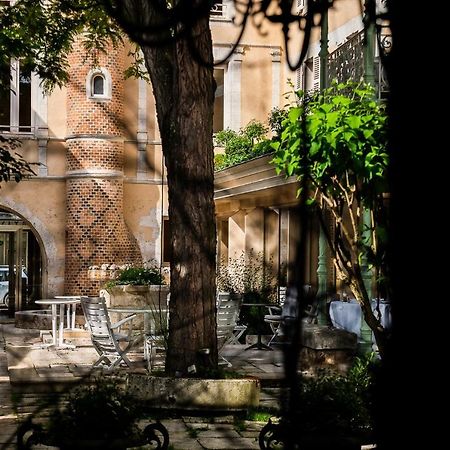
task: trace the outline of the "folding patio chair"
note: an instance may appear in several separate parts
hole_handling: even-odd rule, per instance
[[[237,325],[237,321],[242,300],[243,299],[231,297],[229,293],[219,292],[218,294],[217,311],[217,335],[219,356],[222,360],[220,364],[226,363],[230,367],[233,365],[225,358],[221,354],[225,345],[238,339],[242,333],[246,330],[247,326],[245,325]]]
[[[136,316],[136,314],[131,315],[113,324],[111,324],[104,297],[85,297],[81,296],[81,303],[87,326],[91,334],[91,339],[94,347],[101,357],[94,363],[94,368],[103,364],[107,365],[107,371],[111,371],[123,362],[130,368],[132,364],[126,355],[129,351],[140,338],[133,338],[131,322]],[[120,327],[129,322],[128,334],[120,333]],[[126,344],[123,348],[120,346],[124,344]]]

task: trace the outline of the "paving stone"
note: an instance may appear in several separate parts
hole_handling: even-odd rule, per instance
[[[239,438],[240,436],[238,432],[236,430],[232,429],[224,429],[210,428],[207,430],[203,431],[199,430],[198,433],[198,437],[199,439],[210,438],[222,438],[226,439],[233,438]]]
[[[236,450],[259,449],[259,444],[253,440],[255,439],[243,438],[236,438],[232,439],[222,438],[202,438],[198,440],[200,444],[204,449],[213,450],[229,450],[227,449]]]
[[[67,392],[70,392],[72,385],[67,381],[77,381],[79,376],[104,377],[117,375],[107,375],[101,368],[92,372],[92,363],[99,357],[92,346],[78,347],[74,350],[56,350],[52,348],[37,348],[26,344],[30,334],[23,330],[18,331],[12,326],[5,330],[4,325],[0,324],[0,404],[4,405],[0,410],[0,442],[7,442],[6,431],[14,431],[14,427],[28,417],[32,417],[33,423],[45,422],[56,405],[64,404]],[[235,428],[233,414],[223,416],[200,417],[196,416],[183,416],[183,418],[161,420],[168,430],[172,447],[176,450],[258,449],[257,438],[261,425],[255,425],[251,422],[245,424],[245,430],[238,432]],[[272,352],[243,351],[244,346],[237,346],[231,349],[236,361],[232,368],[245,374],[260,376],[265,373],[260,366],[265,363],[264,370],[271,374],[270,367],[274,372],[276,368],[271,362]],[[120,373],[131,372],[144,373],[146,368],[136,352],[136,362],[132,369],[121,370]],[[262,398],[264,402],[276,402],[277,391],[263,391]],[[9,443],[6,449],[15,450],[15,443]],[[187,428],[195,429],[196,438]],[[41,446],[33,448],[49,449],[53,447]],[[146,425],[149,421],[144,419],[141,424]],[[8,374],[8,363],[11,367]]]

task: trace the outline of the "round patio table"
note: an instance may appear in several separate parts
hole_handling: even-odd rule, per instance
[[[262,326],[264,321],[263,316],[259,315],[258,314],[259,317],[257,329],[257,342],[245,348],[245,350],[255,349],[262,350],[274,350],[269,346],[267,345],[262,342]],[[263,307],[274,306],[273,304],[261,303],[242,303],[242,306],[253,307],[259,307],[259,308]]]
[[[52,320],[52,327],[53,341],[51,345],[56,347],[54,348],[75,348],[75,345],[71,344],[64,343],[64,338],[63,334],[64,326],[64,318],[65,306],[68,305],[79,303],[80,301],[79,297],[73,298],[57,298],[36,300],[35,304],[49,305],[51,306]],[[58,316],[59,318],[59,325],[58,322]]]
[[[76,305],[81,302],[80,301],[80,296],[75,296],[66,295],[62,296],[56,296],[53,298],[58,299],[67,299],[71,300],[72,299],[76,301],[67,304],[66,316],[67,320],[67,324],[66,328],[69,329],[75,329],[76,309]]]

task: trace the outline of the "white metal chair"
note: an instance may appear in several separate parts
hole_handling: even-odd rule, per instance
[[[269,347],[275,338],[281,334],[282,313],[282,309],[285,302],[286,298],[287,287],[281,286],[283,287],[279,287],[279,298],[278,296],[279,305],[267,306],[269,312],[270,313],[264,316],[264,321],[269,324],[273,334],[268,343]]]
[[[229,368],[233,365],[228,360],[221,355],[225,344],[232,343],[237,340],[247,327],[246,325],[237,325],[236,323],[239,316],[239,312],[242,300],[241,298],[235,298],[230,296],[230,293],[226,292],[219,292],[217,302],[217,335],[219,356],[222,361],[218,364],[227,364]],[[234,333],[237,327],[237,334]]]
[[[280,287],[280,305],[267,306],[269,314],[264,316],[264,321],[270,325],[273,334],[268,343],[269,347],[277,336],[283,336],[283,326],[290,320],[295,320],[297,316],[297,312],[298,308],[297,303],[297,289],[294,287],[290,287],[288,292],[287,287]],[[317,318],[317,305],[313,303],[303,312],[302,319],[303,323],[313,323]],[[311,285],[303,285],[304,293],[307,297],[311,297]]]
[[[133,339],[131,322],[136,316],[136,314],[131,315],[113,324],[111,324],[106,304],[105,297],[85,297],[81,296],[81,303],[87,326],[91,334],[91,339],[94,347],[101,357],[94,363],[94,368],[103,364],[107,365],[107,371],[111,371],[119,366],[123,361],[129,368],[132,364],[126,355],[131,348],[138,342],[139,337]],[[129,322],[128,334],[124,334],[120,332],[120,327]],[[120,346],[124,344],[126,344],[123,348]]]

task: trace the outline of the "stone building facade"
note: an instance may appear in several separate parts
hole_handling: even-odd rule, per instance
[[[19,137],[23,143],[21,151],[27,160],[40,162],[36,176],[20,183],[2,184],[0,192],[0,260],[0,266],[17,264],[27,267],[33,286],[23,293],[20,279],[9,285],[16,291],[15,309],[28,308],[31,290],[34,299],[62,294],[96,294],[101,285],[87,276],[88,267],[93,265],[133,263],[154,260],[159,264],[168,264],[164,247],[168,226],[165,173],[152,88],[145,80],[124,79],[123,72],[130,62],[127,47],[112,48],[105,54],[100,54],[97,67],[86,59],[81,46],[76,46],[70,57],[70,79],[66,86],[45,96],[35,75],[21,73],[19,61],[11,60],[12,94],[0,100],[0,134]],[[264,160],[267,169],[241,167],[218,175],[216,181],[216,201],[219,255],[229,257],[251,247],[275,258],[277,265],[292,261],[295,253],[295,236],[299,227],[292,209],[296,203],[295,180],[285,180],[273,173]],[[314,33],[308,61],[297,73],[291,72],[286,64],[282,35],[278,27],[268,27],[263,35],[249,25],[234,55],[214,69],[217,85],[214,124],[214,131],[226,128],[237,130],[254,119],[266,122],[271,108],[285,105],[285,94],[295,86],[313,87],[314,79],[308,78],[308,71],[317,72],[318,33]],[[238,33],[231,19],[233,15],[232,1],[224,0],[211,17],[215,62],[221,61],[229,52]],[[341,0],[330,14],[330,34],[336,43],[345,41],[362,23],[357,2]],[[314,284],[317,279],[317,232],[311,231],[308,280]]]

